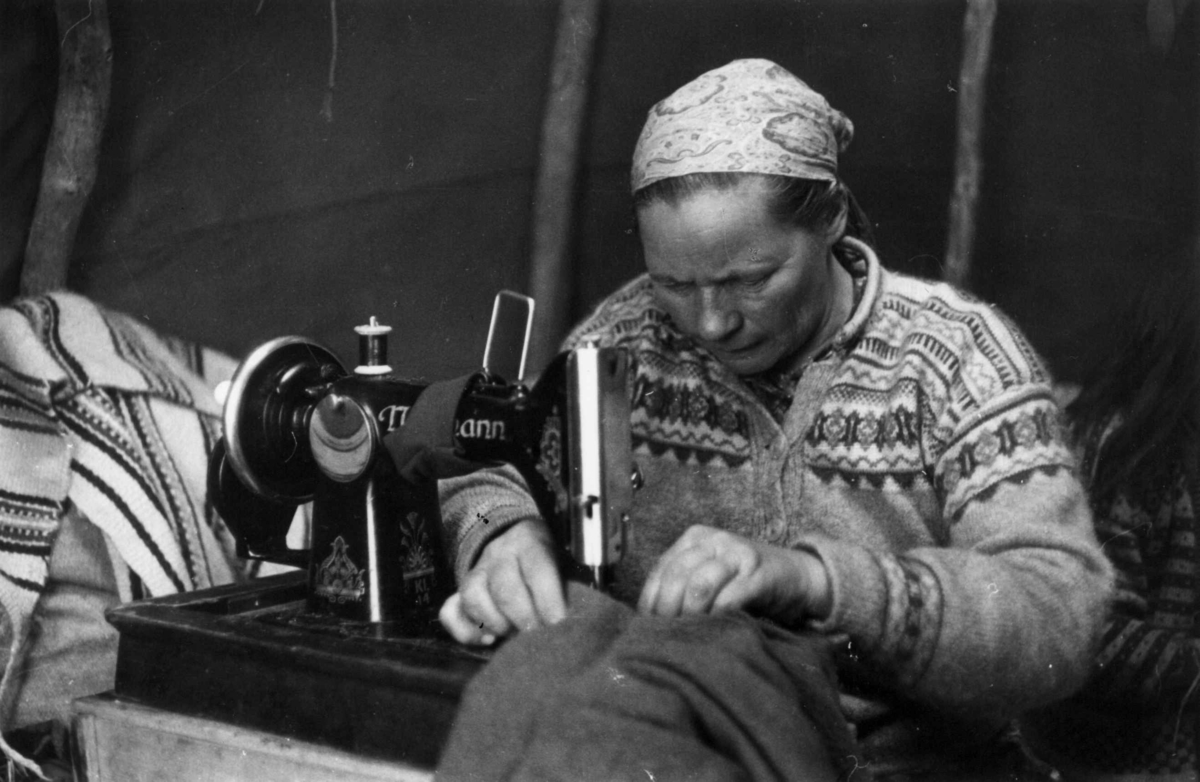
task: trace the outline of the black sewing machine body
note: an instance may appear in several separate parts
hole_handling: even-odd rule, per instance
[[[432,768],[453,724],[460,697],[494,650],[455,643],[437,624],[436,611],[453,588],[437,501],[437,477],[446,465],[456,474],[485,465],[510,464],[519,472],[562,545],[563,560],[577,563],[572,575],[603,589],[622,551],[632,490],[624,354],[587,345],[559,356],[527,385],[521,371],[494,359],[492,337],[480,373],[437,383],[404,380],[387,366],[381,326],[364,327],[358,367],[349,372],[332,352],[300,336],[272,340],[252,352],[237,370],[225,402],[224,431],[209,465],[209,496],[234,533],[239,555],[297,566],[299,570],[221,587],[129,603],[107,614],[120,636],[113,701],[259,730],[371,758]],[[307,505],[307,542],[288,545],[289,528]],[[422,428],[435,431],[430,446],[396,439]]]
[[[438,607],[455,589],[445,548],[437,491],[438,461],[454,461],[456,471],[503,463],[512,464],[523,477],[544,518],[551,523],[573,576],[605,589],[625,547],[634,472],[630,454],[625,355],[620,350],[589,345],[557,356],[532,386],[508,380],[486,367],[469,377],[438,384],[397,379],[386,362],[386,329],[373,322],[360,328],[360,365],[349,373],[332,352],[302,337],[283,337],[260,346],[238,367],[225,403],[224,434],[210,461],[209,482],[213,503],[235,533],[239,556],[308,568],[308,611],[355,621],[399,625],[402,632],[420,632],[434,623]],[[422,470],[397,465],[385,443],[398,435],[426,392],[458,395],[452,412],[433,413],[437,444]],[[286,540],[298,507],[311,501],[311,526],[307,548],[290,548]]]

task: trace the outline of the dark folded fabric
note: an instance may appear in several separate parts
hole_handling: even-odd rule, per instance
[[[857,765],[853,737],[838,704],[832,659],[821,637],[793,634],[740,613],[672,619],[644,616],[596,592],[572,585],[569,593],[571,617],[552,627],[522,633],[506,642],[469,687],[437,771],[439,782],[483,782],[493,780],[620,780],[712,782],[729,780],[807,782],[870,781],[870,773]]]
[[[424,389],[405,417],[405,424],[386,435],[383,441],[401,478],[411,483],[415,483],[467,474],[487,465],[464,459],[457,453],[454,440],[454,426],[456,410],[466,388],[474,375],[467,375],[458,378],[432,383]]]

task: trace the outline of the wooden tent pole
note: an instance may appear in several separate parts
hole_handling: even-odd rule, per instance
[[[572,283],[569,253],[575,207],[579,151],[583,134],[596,41],[601,0],[561,0],[547,102],[541,127],[539,163],[532,207],[530,294],[536,301],[535,322],[529,352],[528,365],[536,373],[553,357],[570,324]]]
[[[986,83],[997,5],[996,0],[968,0],[963,30],[964,44],[958,91],[957,134],[954,188],[949,211],[949,224],[945,271],[945,280],[961,287],[966,287],[970,277],[978,198],[983,165],[981,149]]]
[[[33,295],[65,287],[70,256],[83,210],[96,178],[100,143],[109,105],[111,86],[111,43],[106,0],[56,0],[55,4],[60,45],[58,85],[55,111],[43,165],[41,184],[24,256],[20,285],[21,295]]]

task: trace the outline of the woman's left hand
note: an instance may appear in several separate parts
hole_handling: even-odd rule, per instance
[[[808,551],[788,549],[761,543],[718,529],[697,525],[689,528],[662,556],[650,574],[640,596],[638,608],[641,612],[665,616],[711,613],[739,609],[770,617],[786,624],[796,623],[805,618],[822,618],[828,615],[831,598],[827,572],[821,559]]]

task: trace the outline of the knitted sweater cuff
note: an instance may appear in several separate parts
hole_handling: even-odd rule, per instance
[[[813,536],[802,539],[798,547],[808,550],[821,559],[828,573],[830,592],[830,613],[825,619],[811,621],[808,627],[825,634],[846,634],[865,651],[878,648],[883,642],[884,619],[887,608],[888,582],[880,564],[875,556],[867,550],[851,543]]]

